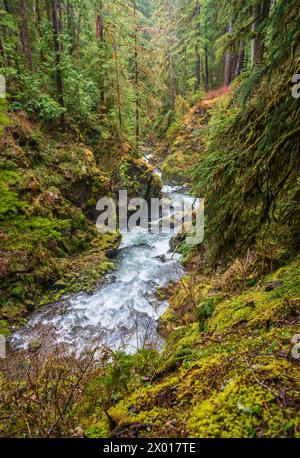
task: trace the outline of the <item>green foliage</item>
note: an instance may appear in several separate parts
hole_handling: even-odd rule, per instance
[[[12,217],[25,210],[27,206],[25,202],[21,201],[18,196],[17,192],[13,191],[10,187],[11,186],[20,180],[20,176],[15,172],[6,172],[0,171],[0,198],[1,202],[0,213],[0,221],[8,217]]]
[[[9,120],[6,114],[6,103],[2,100],[4,99],[0,99],[0,136],[1,136],[3,132],[3,128],[7,125],[9,124]]]
[[[299,315],[299,259],[264,280],[255,292],[257,298],[255,314],[247,304],[253,299],[253,292],[246,290],[238,297],[218,298],[204,297],[202,304],[206,312],[205,332],[200,335],[196,324],[176,326],[168,337],[164,350],[160,355],[154,355],[154,367],[139,364],[145,357],[115,355],[116,359],[107,369],[107,375],[92,382],[89,393],[91,403],[96,394],[103,393],[102,382],[112,390],[105,409],[86,411],[83,423],[87,424],[87,436],[106,437],[120,433],[125,437],[131,437],[132,431],[139,437],[179,437],[183,430],[185,437],[227,438],[238,437],[298,437],[299,416],[294,401],[298,398],[300,386],[297,380],[298,362],[289,357],[282,357],[290,354],[290,341],[296,331],[295,314]],[[265,285],[280,278],[283,286],[275,292],[265,292]],[[280,395],[283,386],[290,402],[282,406]],[[154,383],[143,377],[145,373],[149,375],[155,374]],[[236,321],[241,303],[246,310]],[[289,301],[294,304],[292,308],[286,308],[287,298],[289,294]],[[118,369],[113,370],[118,360]],[[146,429],[142,428],[145,424],[150,426]]]
[[[163,137],[162,153],[169,151],[162,168],[163,178],[172,183],[191,184],[191,168],[198,161],[192,177],[195,195],[206,197],[206,235],[204,247],[190,247],[184,241],[178,248],[189,268],[188,275],[160,295],[171,304],[158,325],[167,339],[161,352],[145,348],[130,356],[104,347],[81,358],[55,353],[39,364],[39,342],[33,341],[13,379],[4,370],[0,378],[0,435],[7,437],[110,437],[299,437],[299,363],[291,357],[291,338],[298,333],[299,301],[299,252],[300,242],[299,207],[300,188],[299,169],[299,101],[290,96],[290,80],[299,70],[300,15],[297,0],[272,1],[270,13],[254,30],[253,7],[259,3],[254,0],[230,2],[223,0],[145,0],[129,1],[80,1],[60,2],[57,51],[53,50],[55,28],[45,2],[2,3],[8,11],[0,10],[0,64],[7,81],[9,105],[0,100],[1,161],[0,166],[0,220],[1,266],[0,333],[8,337],[11,329],[25,324],[24,316],[37,305],[57,301],[65,292],[92,291],[101,277],[115,268],[105,255],[117,248],[121,234],[98,235],[93,223],[96,199],[122,188],[149,199],[160,195],[161,181],[139,157],[140,143]],[[256,63],[254,57],[255,40],[260,46],[260,60]],[[94,146],[95,155],[82,141]],[[240,73],[230,90],[227,86]],[[109,174],[98,168],[104,164]]]
[[[47,122],[57,120],[62,112],[64,111],[56,101],[46,93],[42,92],[40,80],[35,76],[27,74],[23,74],[19,76],[20,91],[16,95],[11,105],[12,110],[18,110],[22,109],[32,116],[36,115],[41,120]]]
[[[297,71],[299,62],[287,53],[285,62],[277,61],[279,67],[275,70],[272,66],[257,70],[250,78],[244,77],[236,91],[222,101],[212,113],[206,144],[206,155],[200,159],[198,168],[194,176],[195,191],[198,195],[205,192],[207,224],[207,243],[210,261],[214,262],[221,257],[229,259],[231,252],[242,254],[250,247],[263,244],[265,252],[271,252],[271,245],[279,247],[285,246],[292,255],[299,247],[299,206],[295,205],[295,197],[298,193],[299,147],[299,103],[291,96],[289,82]],[[280,10],[283,14],[281,18],[282,23],[290,24],[290,8],[283,8],[280,2],[272,14],[276,15]],[[279,35],[273,42],[273,47],[283,47]],[[297,33],[294,29],[294,40],[297,41]]]

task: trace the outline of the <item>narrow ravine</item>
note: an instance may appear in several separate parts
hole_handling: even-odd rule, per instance
[[[79,353],[97,346],[105,345],[114,350],[121,350],[132,353],[145,346],[160,347],[161,339],[157,332],[157,325],[159,318],[166,309],[169,304],[157,300],[156,293],[158,289],[167,285],[170,281],[178,279],[183,273],[179,255],[170,252],[170,240],[180,228],[176,227],[169,233],[158,232],[153,234],[139,227],[132,232],[122,234],[122,242],[115,259],[116,271],[107,277],[107,282],[96,290],[92,294],[82,293],[64,298],[57,303],[47,305],[35,313],[24,327],[13,336],[11,343],[14,348],[26,348],[35,345],[47,347],[47,351],[61,344],[65,344],[66,349]],[[179,188],[165,185],[163,189],[164,198],[168,198],[172,204],[188,201],[191,203],[195,200]]]

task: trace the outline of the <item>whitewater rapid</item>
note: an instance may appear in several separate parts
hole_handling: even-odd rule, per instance
[[[115,259],[116,269],[114,273],[107,276],[105,283],[97,288],[92,294],[82,293],[67,296],[58,302],[44,306],[35,312],[24,327],[13,335],[11,343],[14,348],[27,348],[33,345],[47,346],[49,350],[63,343],[66,349],[79,353],[94,347],[104,345],[114,350],[121,350],[131,354],[146,346],[159,348],[162,342],[157,332],[157,326],[159,318],[165,311],[168,306],[168,302],[161,302],[156,298],[156,293],[159,288],[167,286],[170,281],[178,279],[183,273],[179,255],[170,252],[170,240],[179,229],[177,226],[171,233],[164,233],[158,232],[153,234],[143,228],[136,228],[131,232],[122,234],[122,242]],[[176,187],[164,186],[163,191],[164,197],[170,199],[172,204],[186,200],[191,204],[195,200]]]

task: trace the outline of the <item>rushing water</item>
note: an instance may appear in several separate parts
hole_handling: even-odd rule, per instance
[[[95,290],[92,294],[82,293],[64,298],[56,303],[45,306],[37,311],[23,328],[12,337],[12,346],[20,348],[27,348],[33,342],[37,342],[50,348],[64,342],[66,347],[77,352],[81,352],[97,345],[104,344],[114,349],[122,349],[127,352],[131,353],[146,345],[154,345],[159,346],[161,342],[156,330],[158,319],[168,306],[166,302],[162,303],[157,300],[156,293],[158,288],[166,286],[171,280],[175,280],[183,273],[179,256],[171,253],[169,243],[174,233],[157,233],[153,234],[141,228],[137,228],[132,232],[123,234],[122,242],[115,260],[116,266],[116,271],[107,277],[107,282]],[[180,202],[184,199],[192,202],[193,198],[189,197],[177,188],[167,186],[163,188],[164,196],[170,199],[172,203]],[[175,234],[178,229],[174,228]]]

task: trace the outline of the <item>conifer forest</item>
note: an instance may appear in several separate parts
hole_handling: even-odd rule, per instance
[[[0,438],[110,439],[114,445],[125,439],[251,439],[300,438],[300,0],[0,0]]]

